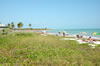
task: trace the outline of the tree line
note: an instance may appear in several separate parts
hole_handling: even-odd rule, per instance
[[[10,22],[12,23],[8,23],[8,28],[13,29],[15,28],[15,26],[14,22]],[[23,26],[23,23],[21,22],[20,21],[17,25],[17,26],[20,30]],[[29,28],[30,27],[33,25],[29,24]]]

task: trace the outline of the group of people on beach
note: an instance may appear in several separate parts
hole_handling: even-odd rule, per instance
[[[91,42],[95,41],[97,40],[91,38],[91,37],[90,35],[87,39],[82,37],[84,36],[82,35],[76,35],[76,38],[81,39],[83,40],[81,41],[93,43]],[[64,32],[59,32],[55,35],[57,36],[61,36],[65,37],[69,35],[70,34],[68,34]],[[48,32],[44,30],[45,31],[41,31],[40,34],[44,34],[47,35],[48,33]]]
[[[81,39],[86,42],[93,43],[93,41],[97,41],[96,40],[91,38],[91,36],[90,36],[86,39],[87,38],[83,38],[83,36],[77,35],[75,36],[79,39]]]
[[[75,36],[79,39],[82,39],[84,37],[81,35],[82,36],[78,35],[77,35]]]
[[[63,37],[66,37],[68,34],[65,33],[65,32],[58,32],[56,35],[56,36],[63,36]],[[51,34],[44,30],[40,32],[41,35],[45,34],[45,35]],[[55,35],[55,34],[54,35]]]
[[[57,36],[61,36],[62,35],[64,37],[66,37],[66,35],[69,35],[64,32],[63,33],[59,32],[58,32]]]

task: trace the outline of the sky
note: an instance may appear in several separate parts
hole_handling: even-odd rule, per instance
[[[29,26],[27,25],[32,24],[33,29],[34,28],[43,28],[60,29],[85,29],[96,28],[100,28],[100,0],[0,0],[0,22],[3,24],[7,24],[13,22],[16,26],[17,27],[18,22],[22,22],[24,24],[23,28],[28,28]]]

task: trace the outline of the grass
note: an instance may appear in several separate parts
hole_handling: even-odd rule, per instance
[[[13,66],[15,65],[20,66],[18,65],[27,66],[31,66],[35,65],[40,66],[40,65],[47,66],[67,66],[65,65],[70,66],[68,65],[75,66],[98,66],[100,65],[99,61],[100,63],[100,47],[96,47],[95,49],[92,48],[86,44],[82,45],[80,45],[75,41],[71,41],[67,40],[65,41],[59,40],[63,37],[53,36],[41,36],[40,34],[36,33],[10,33],[6,36],[0,35],[0,62],[1,66],[3,65],[6,66],[6,65],[9,66]]]

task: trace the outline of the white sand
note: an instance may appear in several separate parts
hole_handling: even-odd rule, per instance
[[[70,38],[63,38],[60,40],[76,40],[78,39]]]
[[[81,40],[83,39],[78,39],[77,40],[76,35],[67,35],[66,38],[63,38],[59,40],[75,40],[80,44],[82,44],[89,43],[87,44],[93,48],[96,48],[94,47],[100,44],[100,41],[93,41],[94,44],[90,44],[87,40],[87,42]],[[99,40],[100,40],[100,37],[92,37],[92,39]],[[83,36],[83,38],[87,38],[86,39],[90,37],[88,36]],[[57,35],[53,33],[51,34],[48,35]],[[76,37],[74,38],[67,38],[68,37]],[[60,35],[58,36],[62,36],[64,35]]]
[[[78,44],[82,44],[87,43],[89,42],[85,42],[81,40],[75,40],[80,43]]]
[[[100,45],[100,41],[95,41],[94,43],[98,45],[99,43]]]
[[[88,42],[82,41],[81,39],[69,38],[63,38],[59,40],[75,40],[80,44],[82,44],[89,43],[87,44],[93,48],[96,48],[94,47],[100,44],[100,41],[96,41],[92,42],[95,44],[92,44]]]

